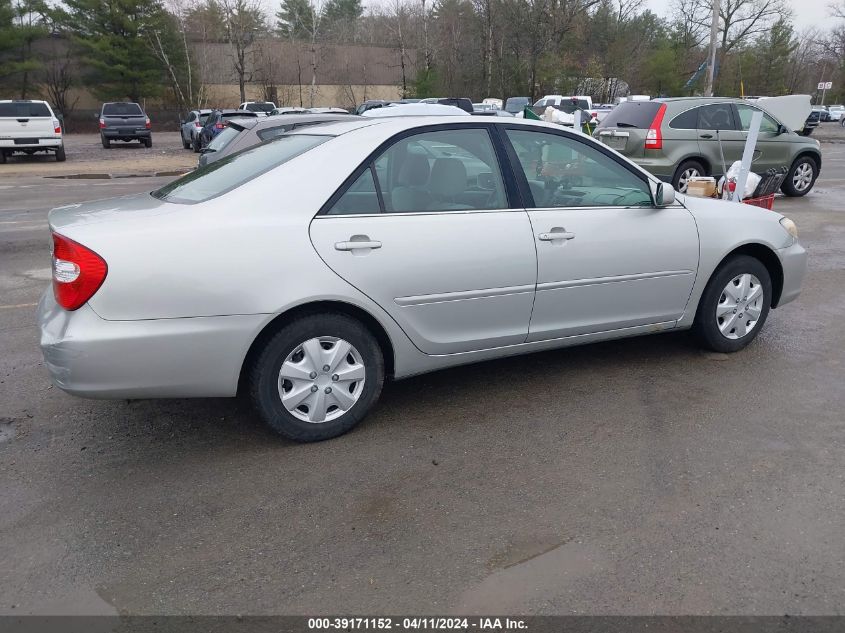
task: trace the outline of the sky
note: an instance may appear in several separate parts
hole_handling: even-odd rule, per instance
[[[829,24],[830,12],[828,8],[831,0],[791,0],[787,0],[793,11],[793,21],[798,31],[808,27],[826,28]],[[661,17],[667,16],[672,0],[645,0],[645,6]]]

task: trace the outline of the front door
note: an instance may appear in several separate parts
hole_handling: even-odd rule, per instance
[[[734,119],[734,112],[732,102],[719,102],[698,107],[698,139],[699,149],[701,153],[711,165],[711,175],[718,177],[724,175],[724,169],[729,169],[734,162],[742,159],[747,134],[740,130]]]
[[[367,295],[393,317],[419,349],[428,354],[447,354],[521,343],[527,338],[536,280],[536,256],[531,227],[526,211],[510,203],[487,125],[435,125],[427,131],[399,138],[373,161],[359,168],[360,174],[310,226],[311,240],[324,261],[341,277]]]
[[[538,255],[538,282],[528,341],[535,341],[656,324],[671,324],[683,315],[696,274],[699,248],[697,228],[691,214],[679,204],[664,209],[654,208],[646,178],[594,144],[567,133],[507,129],[507,133],[531,195],[529,213]]]
[[[792,141],[795,137],[787,133],[782,133],[779,123],[767,113],[763,113],[763,117],[754,154],[755,158],[753,162],[752,171],[758,174],[762,174],[770,168],[791,167]],[[746,104],[736,104],[736,109],[739,125],[743,133],[747,137],[753,113],[759,109]]]

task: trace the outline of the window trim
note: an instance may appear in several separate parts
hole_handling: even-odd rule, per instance
[[[742,121],[739,112],[739,106],[741,105],[763,113],[764,118],[768,116],[779,127],[789,129],[778,120],[775,116],[761,108],[749,103],[732,103],[735,117],[738,125],[738,131],[742,133],[748,133],[748,130],[742,129]],[[762,122],[760,131],[763,132],[762,126]]]
[[[630,208],[634,209],[655,208],[653,200],[650,207],[612,205],[597,207],[544,207],[536,206],[528,181],[512,143],[507,135],[507,131],[527,131],[537,133],[544,133],[565,138],[593,148],[613,161],[642,181],[651,199],[651,179],[632,167],[623,159],[601,144],[591,139],[581,138],[575,133],[562,129],[536,128],[528,126],[509,124],[503,124],[500,133],[508,149],[508,157],[511,162],[511,170],[518,182],[524,202],[530,202],[530,205],[524,205],[524,210],[541,210],[601,208]]]
[[[698,124],[700,113],[696,113],[696,128],[676,127],[672,126],[673,122],[683,115],[693,110],[701,109],[702,105],[695,105],[680,112],[673,117],[668,123],[668,127],[674,130],[691,130],[697,132],[698,128]]]
[[[494,128],[500,127],[492,123],[461,122],[463,123],[444,123],[419,126],[400,131],[379,144],[350,174],[320,208],[314,217],[366,217],[420,215],[426,215],[450,213],[505,212],[521,211],[525,206],[517,206],[522,202],[513,180],[513,174],[508,175],[510,168],[504,148],[496,142],[497,132]],[[450,211],[427,211],[392,213],[386,212],[380,183],[373,163],[391,147],[403,139],[429,132],[456,130],[479,129],[486,130],[500,171],[507,201],[507,208],[499,209],[474,209]],[[372,169],[380,206],[380,214],[354,214],[332,215],[328,213],[336,203],[368,168]]]

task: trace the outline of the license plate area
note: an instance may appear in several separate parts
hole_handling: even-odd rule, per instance
[[[39,138],[16,138],[13,142],[17,145],[39,145]]]
[[[606,145],[611,148],[618,151],[624,150],[626,147],[628,138],[628,134],[624,133],[603,133],[599,135],[599,139]]]

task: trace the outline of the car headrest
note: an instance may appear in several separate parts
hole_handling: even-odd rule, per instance
[[[438,158],[434,162],[431,172],[431,180],[430,189],[432,194],[440,196],[452,197],[465,191],[467,187],[467,175],[466,168],[463,162],[454,158]]]
[[[430,168],[427,156],[415,154],[407,154],[400,170],[398,181],[400,184],[408,186],[423,186],[428,183],[430,172]]]

